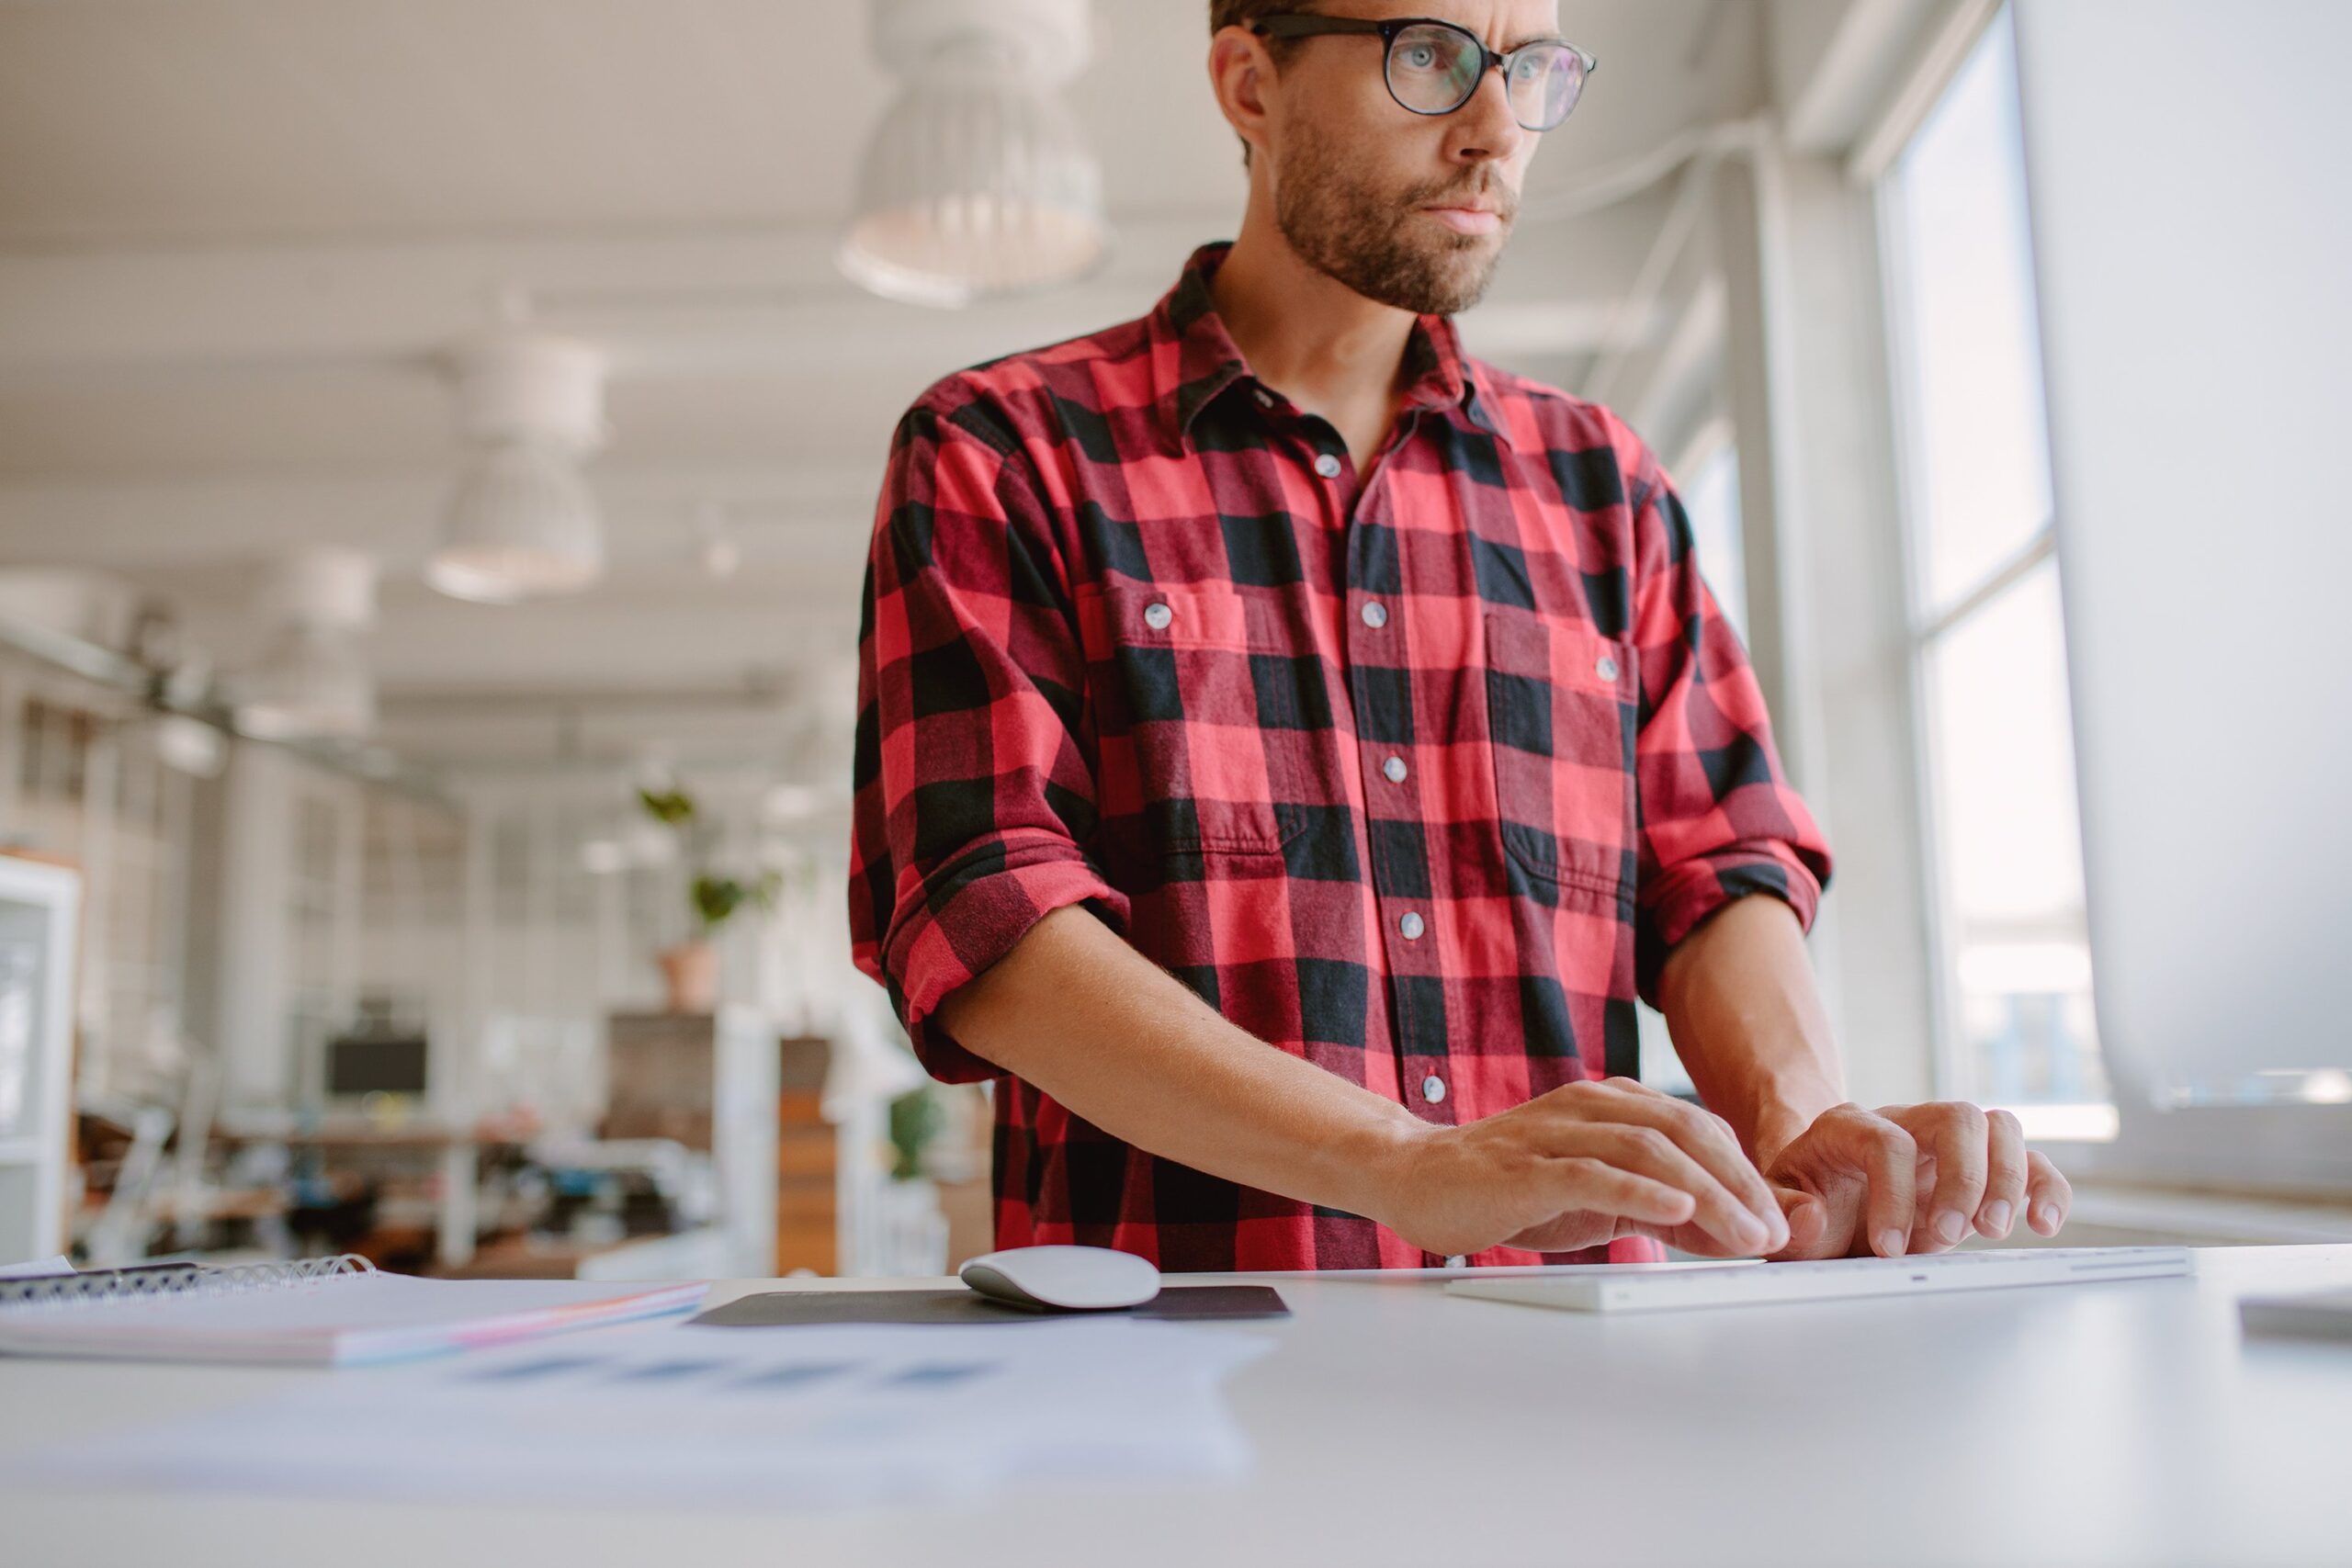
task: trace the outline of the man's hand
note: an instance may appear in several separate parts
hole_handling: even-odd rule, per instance
[[[1822,1113],[1805,1130],[1767,1158],[1763,1170],[1785,1213],[1791,1239],[1773,1257],[1790,1258],[1939,1252],[1951,1249],[1973,1231],[1994,1241],[2007,1238],[2020,1217],[2043,1237],[2056,1235],[2072,1202],[2069,1184],[2043,1155],[2027,1150],[2015,1115],[1949,1101],[1867,1111],[1848,1102]]]
[[[1499,1244],[1543,1251],[1572,1250],[1629,1234],[1651,1235],[1684,1250],[1713,1256],[1758,1255],[1789,1246],[1791,1237],[1775,1197],[1723,1119],[1623,1077],[1566,1085],[1513,1109],[1456,1127],[1428,1127],[1408,1138],[1384,1187],[1387,1200],[1373,1216],[1415,1245],[1439,1254],[1468,1254]]]

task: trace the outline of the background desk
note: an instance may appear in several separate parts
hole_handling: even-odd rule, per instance
[[[1012,1492],[987,1506],[810,1514],[448,1508],[137,1494],[0,1497],[0,1559],[28,1564],[394,1564],[924,1563],[1235,1564],[1743,1563],[2352,1563],[2352,1347],[2239,1340],[2236,1294],[2352,1285],[2352,1246],[2202,1250],[2196,1279],[1604,1319],[1443,1296],[1432,1274],[1272,1276],[1296,1316],[1235,1331],[1273,1334],[1280,1348],[1231,1380],[1228,1394],[1259,1449],[1255,1472],[1239,1484]],[[0,1359],[0,1445],[31,1446],[38,1431],[87,1431],[239,1397],[300,1372]],[[741,1280],[716,1287],[713,1302],[777,1284]]]

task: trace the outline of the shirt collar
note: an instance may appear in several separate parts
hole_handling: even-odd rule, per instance
[[[1230,248],[1230,242],[1216,242],[1197,248],[1155,312],[1155,395],[1172,446],[1181,453],[1202,410],[1238,382],[1255,380],[1216,310],[1209,281]],[[1509,437],[1486,406],[1479,365],[1462,353],[1456,328],[1448,317],[1428,313],[1418,318],[1405,351],[1405,409],[1457,409],[1476,426],[1509,445]]]

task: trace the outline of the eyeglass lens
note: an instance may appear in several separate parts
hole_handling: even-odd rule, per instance
[[[1400,29],[1391,41],[1385,64],[1389,90],[1402,107],[1420,114],[1447,114],[1463,106],[1476,91],[1487,60],[1482,44],[1466,31],[1441,24],[1422,24]],[[1506,61],[1506,94],[1515,118],[1524,129],[1545,131],[1560,124],[1574,107],[1584,82],[1583,61],[1573,48],[1555,42],[1534,42],[1523,47]]]

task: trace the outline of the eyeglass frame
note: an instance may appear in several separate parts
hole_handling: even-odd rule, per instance
[[[1294,39],[1317,36],[1380,36],[1384,44],[1382,80],[1393,101],[1408,113],[1432,118],[1457,112],[1476,96],[1489,70],[1504,69],[1508,84],[1508,64],[1519,54],[1540,44],[1563,47],[1578,57],[1586,80],[1597,67],[1597,58],[1579,47],[1557,37],[1532,39],[1507,53],[1498,53],[1464,26],[1442,18],[1415,17],[1380,20],[1282,11],[1262,16],[1250,22],[1250,32],[1264,38]],[[1389,76],[1389,58],[1398,33],[1418,26],[1438,27],[1464,37],[1480,54],[1480,66],[1464,96],[1449,108],[1438,110],[1419,109],[1402,100]],[[1542,134],[1565,123],[1567,114],[1551,127],[1529,127],[1514,114],[1512,118],[1523,129]]]

